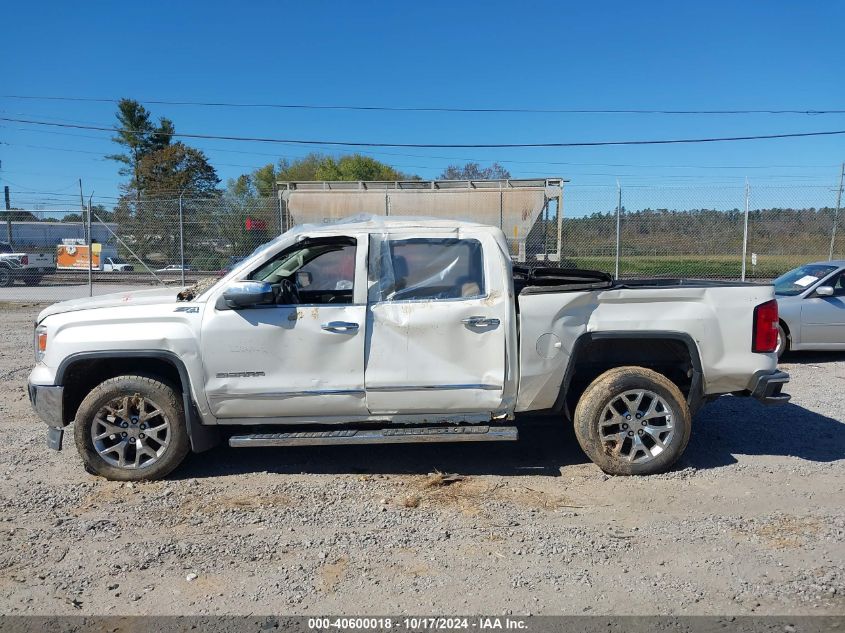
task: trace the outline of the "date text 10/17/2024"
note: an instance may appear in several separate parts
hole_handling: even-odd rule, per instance
[[[476,618],[464,617],[400,617],[396,618],[384,617],[322,617],[308,618],[307,629],[316,630],[350,631],[397,630],[409,631],[434,630],[526,630],[528,627],[526,619],[520,618],[488,616],[481,616]]]

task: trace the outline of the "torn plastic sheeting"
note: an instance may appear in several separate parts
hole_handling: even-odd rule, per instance
[[[448,238],[417,238],[401,239],[388,236],[379,243],[373,272],[377,280],[377,287],[373,302],[388,301],[463,299],[483,296],[485,292],[484,261],[480,242],[474,239]]]

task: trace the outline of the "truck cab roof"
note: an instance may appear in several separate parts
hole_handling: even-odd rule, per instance
[[[401,216],[387,217],[368,214],[362,214],[325,224],[304,224],[293,228],[292,233],[306,233],[323,232],[332,233],[363,230],[370,231],[404,229],[445,229],[449,230],[464,228],[480,229],[486,231],[499,231],[496,227],[475,222],[452,220],[454,219],[417,216]]]

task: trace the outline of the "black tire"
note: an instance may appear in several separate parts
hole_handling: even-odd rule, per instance
[[[778,334],[778,339],[776,351],[778,359],[779,361],[789,350],[790,344],[790,340],[781,322],[779,322],[777,326]]]
[[[184,459],[190,448],[181,396],[175,388],[154,378],[135,375],[123,375],[105,381],[93,389],[80,404],[74,422],[74,438],[79,453],[88,471],[111,480],[126,481],[151,480],[163,478],[175,469]],[[101,422],[95,422],[96,415],[114,400],[133,403],[137,410],[138,397],[145,406],[153,405],[163,415],[151,418],[146,444],[160,449],[161,453],[153,460],[139,465],[129,464],[125,466],[108,462],[108,458],[116,462],[121,453],[138,462],[138,452],[131,441],[121,452],[106,453],[110,457],[104,457],[95,446],[93,429],[96,423],[99,431],[105,430]],[[156,420],[169,425],[166,445],[154,436]],[[136,421],[129,419],[129,438],[140,443],[143,432]],[[114,433],[100,443],[121,443],[121,438]],[[106,418],[110,428],[117,425]],[[124,418],[110,416],[116,422]]]
[[[25,285],[30,286],[37,286],[42,280],[42,275],[28,275],[23,278]]]
[[[585,454],[606,473],[614,475],[644,475],[666,472],[686,450],[691,430],[691,416],[686,400],[677,386],[661,374],[649,369],[633,366],[610,369],[595,379],[582,394],[575,410],[574,425],[577,439]],[[620,399],[630,406],[635,400],[625,401],[623,394],[640,390],[654,394],[664,403],[657,405],[658,410],[650,413],[655,424],[646,423],[650,415],[642,415],[643,419],[629,414],[627,418],[618,411]],[[645,394],[638,402],[637,410],[656,401]],[[621,414],[618,419],[625,425],[612,425],[614,411]],[[660,446],[652,439],[656,428],[660,445],[665,442],[665,446]],[[628,455],[634,455],[632,462],[625,458],[625,445]],[[623,437],[638,433],[636,438],[627,439]],[[604,441],[600,431],[603,427],[606,433]],[[618,436],[624,439],[620,442],[611,441]],[[671,431],[661,431],[662,428],[668,428],[671,422]],[[670,414],[659,417],[660,410]],[[641,444],[635,447],[633,443],[635,439]],[[644,442],[654,443],[642,448]]]
[[[8,267],[4,266],[0,266],[0,287],[7,287],[12,285],[14,278],[12,272]]]

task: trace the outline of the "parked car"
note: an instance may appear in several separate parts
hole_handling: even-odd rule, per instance
[[[295,228],[256,251],[223,280],[206,279],[178,296],[169,287],[61,302],[39,313],[34,332],[36,364],[29,377],[29,395],[36,412],[48,425],[48,446],[60,450],[65,427],[73,420],[76,446],[88,470],[115,480],[156,479],[170,473],[189,452],[210,449],[227,433],[231,447],[516,440],[522,413],[545,412],[569,421],[585,454],[609,474],[645,474],[666,471],[684,451],[690,436],[692,415],[709,399],[727,393],[754,397],[767,404],[785,403],[790,397],[781,391],[789,376],[776,369],[777,310],[772,285],[680,280],[613,280],[607,273],[557,268],[528,268],[512,265],[506,236],[496,227],[452,221],[363,218],[345,223]]]
[[[229,273],[242,261],[247,258],[242,256],[232,256],[229,263],[225,267],[216,272],[216,277],[221,278],[225,276]]]
[[[178,264],[172,264],[160,269],[155,270],[155,272],[160,273],[178,273],[183,271],[190,271],[192,270],[190,266],[186,265],[184,267]]]
[[[777,353],[779,358],[789,350],[845,350],[845,260],[835,260],[807,264],[789,271],[773,282],[779,309],[778,338]]]
[[[8,242],[0,242],[0,287],[10,286],[15,280],[20,280],[27,285],[39,285],[44,275],[55,271],[56,265],[54,257],[46,253],[38,253],[16,252]]]

